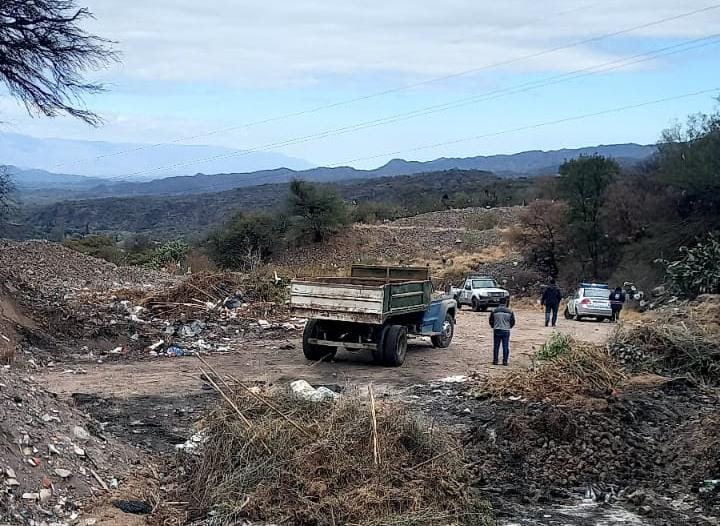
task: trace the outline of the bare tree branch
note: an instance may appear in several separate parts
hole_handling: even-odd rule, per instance
[[[84,106],[82,95],[97,93],[103,90],[102,84],[83,81],[84,74],[104,67],[118,58],[110,41],[88,33],[80,27],[81,22],[93,16],[87,8],[77,8],[74,0],[0,0],[0,78],[12,94],[23,102],[30,113],[38,113],[51,117],[64,113],[80,119],[92,125],[98,125],[101,121],[100,117]]]

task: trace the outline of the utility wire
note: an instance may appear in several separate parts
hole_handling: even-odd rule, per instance
[[[470,69],[447,75],[436,77],[357,97],[319,106],[305,110],[285,114],[240,125],[214,130],[200,134],[180,138],[165,142],[147,145],[94,157],[57,165],[59,167],[86,162],[97,161],[105,158],[123,155],[131,153],[211,136],[305,115],[387,95],[438,82],[464,76],[499,67],[510,65],[549,54],[613,37],[702,13],[719,8],[720,4],[716,4],[664,18],[640,25],[546,49],[530,54]],[[584,7],[565,11],[547,18],[552,18],[592,7],[598,4],[592,4]]]
[[[619,69],[664,57],[719,44],[720,33],[714,35],[676,44],[651,51],[597,65],[579,69],[571,72],[484,93],[437,105],[427,107],[378,119],[362,122],[309,135],[271,143],[254,148],[198,159],[179,162],[151,169],[134,172],[131,176],[145,175],[159,171],[183,167],[206,162],[247,155],[258,152],[304,143],[395,123],[454,109],[481,102],[526,92],[586,77]]]
[[[530,130],[584,119],[616,113],[682,99],[704,95],[719,91],[720,87],[715,87],[698,91],[643,102],[635,104],[608,109],[596,112],[583,114],[545,122],[479,135],[461,138],[449,141],[425,145],[393,152],[388,152],[381,154],[357,158],[339,163],[334,163],[330,167],[344,166],[350,163],[365,161],[412,152],[453,145],[465,142],[495,137],[507,134]]]

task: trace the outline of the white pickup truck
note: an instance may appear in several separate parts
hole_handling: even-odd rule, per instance
[[[452,288],[451,293],[457,302],[459,310],[463,305],[470,306],[475,311],[485,311],[490,307],[496,307],[500,305],[501,298],[505,298],[509,306],[510,298],[510,294],[506,289],[500,288],[495,280],[491,277],[476,275],[468,276],[461,288]]]

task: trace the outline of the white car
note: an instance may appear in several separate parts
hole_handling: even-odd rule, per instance
[[[610,320],[612,317],[612,311],[609,298],[610,290],[608,284],[586,283],[582,283],[573,296],[569,298],[564,312],[565,318],[579,320],[586,317],[596,319],[597,321]]]
[[[472,307],[473,311],[485,311],[489,308],[499,306],[502,298],[509,306],[510,294],[506,289],[498,287],[497,283],[492,277],[471,275],[465,281],[462,288],[453,288],[451,292],[458,304],[458,308],[462,308],[463,305]]]

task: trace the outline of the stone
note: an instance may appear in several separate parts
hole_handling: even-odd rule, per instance
[[[57,476],[63,479],[71,478],[72,474],[73,473],[69,470],[61,468],[56,468],[54,471]]]

